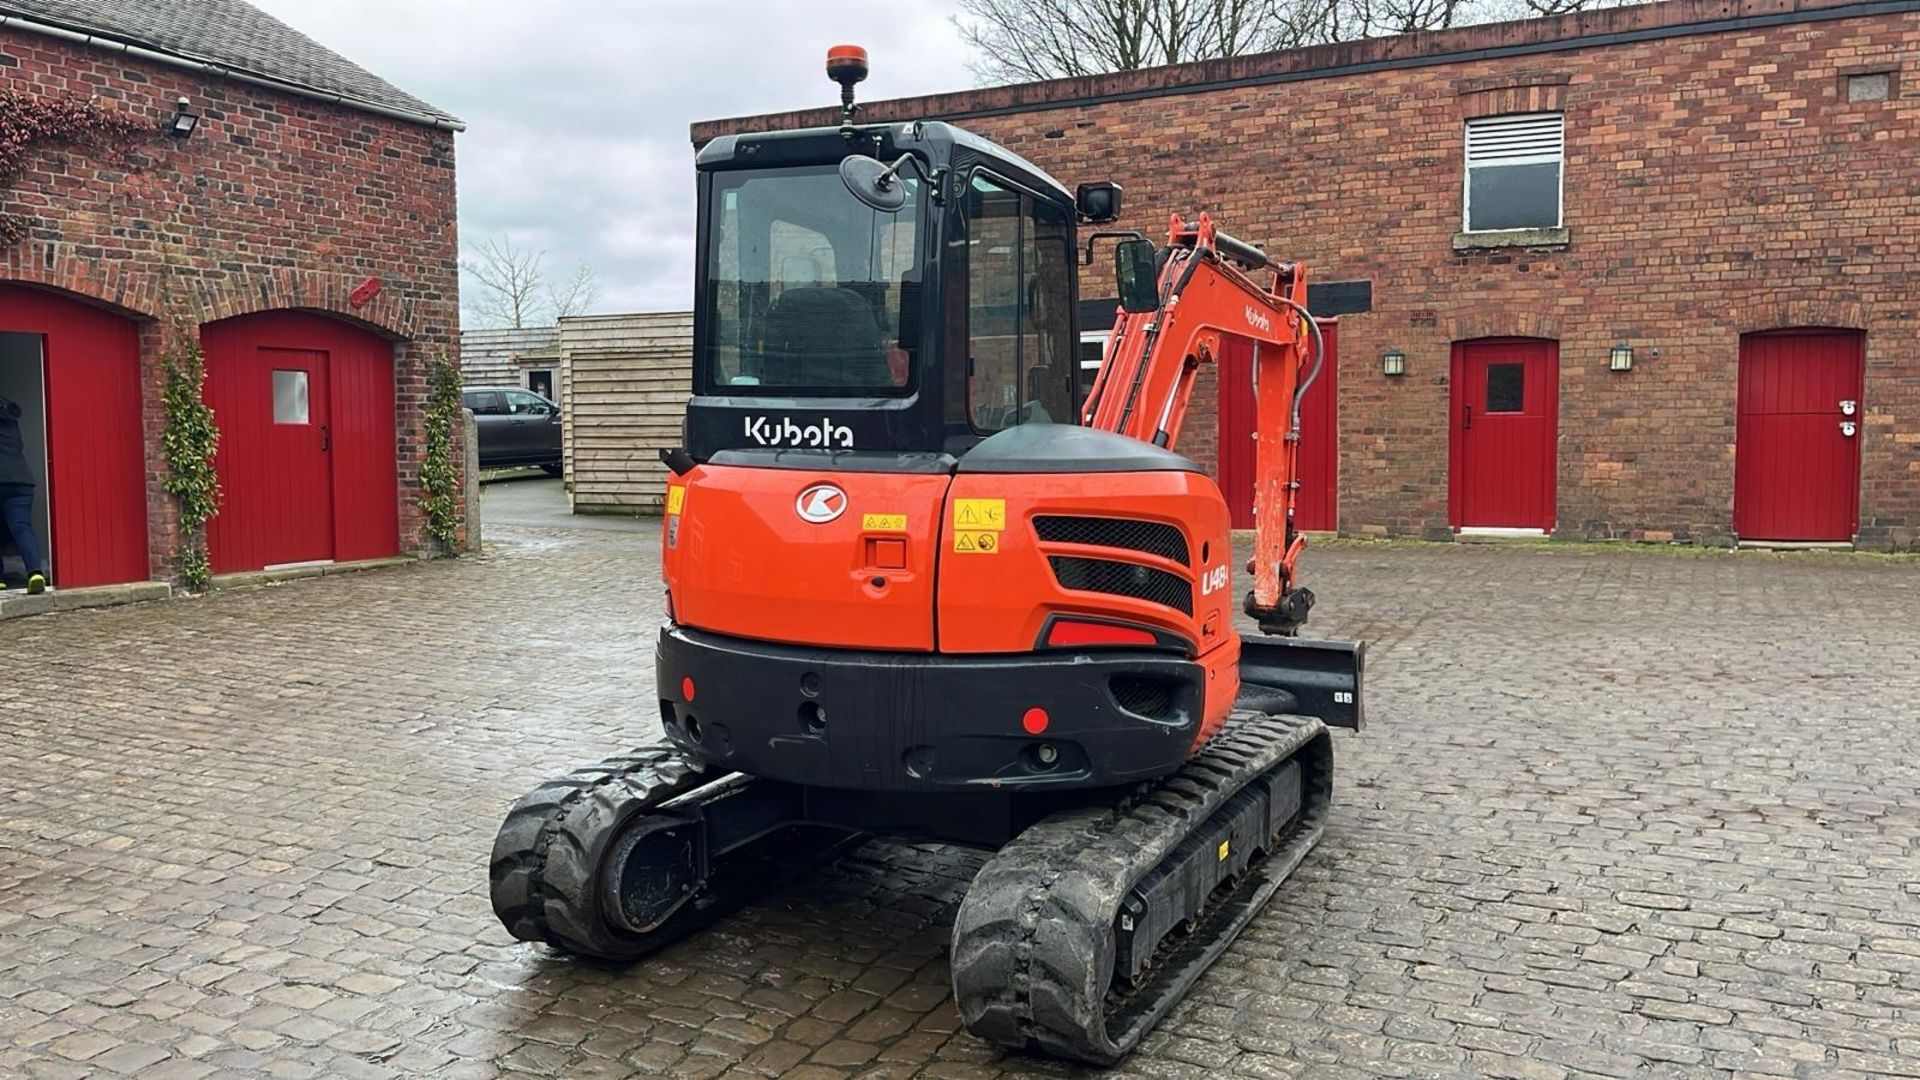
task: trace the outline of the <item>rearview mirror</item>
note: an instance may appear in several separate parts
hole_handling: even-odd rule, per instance
[[[1157,255],[1153,243],[1143,238],[1122,240],[1115,248],[1116,275],[1121,307],[1126,312],[1136,314],[1154,312],[1159,306],[1157,271]]]
[[[872,209],[884,213],[896,213],[904,207],[906,202],[905,185],[899,182],[898,169],[910,159],[910,155],[904,155],[899,163],[891,167],[873,158],[857,155],[842,159],[838,170],[843,183],[860,202]]]

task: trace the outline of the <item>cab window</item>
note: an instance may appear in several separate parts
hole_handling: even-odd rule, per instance
[[[1070,343],[1071,221],[1064,209],[977,174],[969,183],[967,208],[968,419],[975,432],[992,433],[1024,422],[1073,423],[1074,352]]]
[[[705,338],[699,363],[702,383],[709,391],[740,394],[895,395],[908,392],[917,348],[920,283],[921,182],[911,175],[902,179],[907,204],[891,215],[860,204],[849,192],[834,166],[808,166],[719,174],[713,179],[709,211]]]

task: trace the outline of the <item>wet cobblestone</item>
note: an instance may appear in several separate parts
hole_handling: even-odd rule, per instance
[[[661,607],[653,535],[497,525],[488,557],[0,625],[0,1076],[980,1076],[1066,1071],[1047,1062],[1001,1055],[956,1029],[943,954],[953,910],[979,857],[943,847],[875,844],[789,885],[697,939],[623,971],[575,962],[511,941],[492,919],[484,892],[487,851],[505,805],[547,775],[653,738],[651,646]],[[1363,545],[1313,551],[1316,630],[1370,641],[1370,729],[1338,737],[1339,793],[1327,840],[1247,934],[1121,1072],[1146,1076],[1843,1077],[1920,1074],[1920,565],[1865,559]]]

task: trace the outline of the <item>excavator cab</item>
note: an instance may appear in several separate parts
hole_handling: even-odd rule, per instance
[[[947,465],[997,431],[1029,422],[1072,422],[1075,400],[1075,199],[1059,183],[1016,155],[949,124],[911,123],[721,137],[698,154],[699,215],[694,394],[687,413],[686,450],[697,460],[741,464],[768,460],[795,449],[836,451],[841,468]]]

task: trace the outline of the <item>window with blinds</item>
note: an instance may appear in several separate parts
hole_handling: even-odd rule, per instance
[[[1559,228],[1562,224],[1564,117],[1558,113],[1497,116],[1467,120],[1465,131],[1465,163],[1464,219],[1466,232],[1535,228]]]

